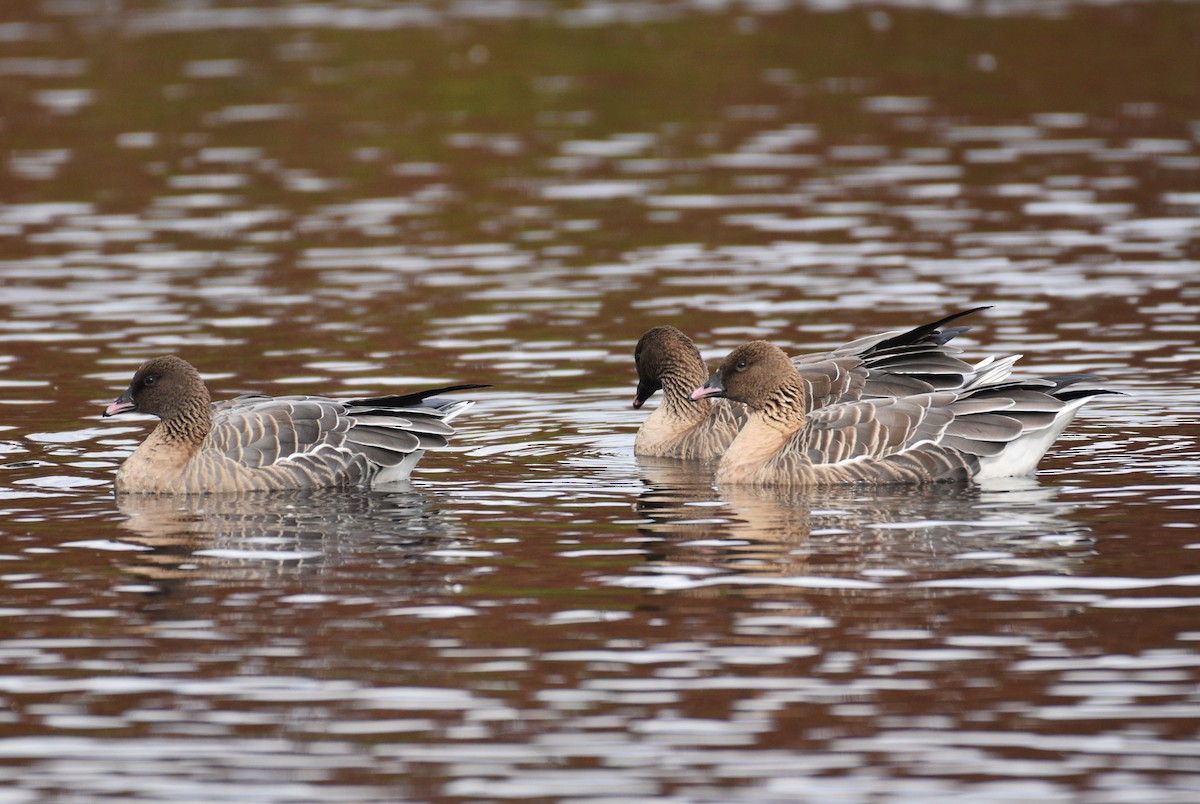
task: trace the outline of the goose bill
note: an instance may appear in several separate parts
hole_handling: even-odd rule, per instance
[[[128,392],[127,392],[120,397],[106,408],[102,417],[108,417],[136,410],[136,404],[132,399]]]

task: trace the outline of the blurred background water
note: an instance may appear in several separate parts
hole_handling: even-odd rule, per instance
[[[1194,802],[1200,786],[1200,530],[1200,390],[1200,6],[1194,3],[967,0],[896,2],[287,2],[12,0],[0,12],[0,284],[0,800],[245,801],[545,800]],[[1026,372],[1095,371],[1126,394],[1090,404],[1032,478],[995,487],[777,494],[715,490],[705,469],[633,459],[633,344],[647,327],[670,322],[692,335],[710,362],[751,337],[809,351],[985,303],[963,343],[970,355],[1022,353]],[[449,452],[427,455],[407,489],[229,499],[114,500],[110,478],[151,422],[98,417],[144,358],[171,351],[197,364],[218,398],[246,391],[364,395],[453,382],[489,382]]]

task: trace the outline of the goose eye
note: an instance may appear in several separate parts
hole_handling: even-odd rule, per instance
[[[747,361],[741,359],[736,365],[736,369],[740,371],[746,369],[748,365]]]
[[[149,386],[154,385],[157,379],[156,375],[148,375],[144,380],[144,385]]]

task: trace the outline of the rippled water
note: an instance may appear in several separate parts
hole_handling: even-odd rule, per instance
[[[1199,788],[1200,392],[1200,107],[1196,4],[1062,3],[714,3],[204,4],[21,3],[0,17],[0,575],[0,801],[340,801],[558,799],[721,801],[1193,801]],[[750,337],[808,351],[986,303],[963,342],[971,355],[1020,352],[1030,372],[1098,372],[1123,394],[1089,404],[1032,478],[995,486],[784,495],[714,489],[705,468],[633,459],[633,344],[648,326],[671,322],[693,335],[711,362]],[[99,417],[144,358],[169,351],[195,362],[219,398],[250,390],[368,395],[439,383],[486,382],[450,451],[426,456],[409,487],[368,492],[165,500],[113,499],[111,475],[148,429],[149,419]]]

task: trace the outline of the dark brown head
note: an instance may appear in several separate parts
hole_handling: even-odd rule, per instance
[[[744,403],[753,409],[760,409],[785,389],[796,387],[796,371],[786,354],[779,348],[765,341],[753,341],[738,347],[725,358],[720,367],[704,385],[692,392],[691,397],[693,401],[713,397],[721,397]]]
[[[125,392],[104,411],[105,417],[127,412],[137,412],[155,415],[164,420],[169,420],[184,410],[195,409],[197,405],[209,406],[209,394],[199,374],[193,366],[177,356],[165,356],[150,359],[138,369]]]
[[[638,377],[638,384],[633,406],[637,410],[655,393],[663,388],[663,381],[684,371],[693,371],[698,364],[700,376],[705,374],[703,359],[691,339],[673,326],[660,326],[651,329],[642,336],[636,347],[634,356]]]

